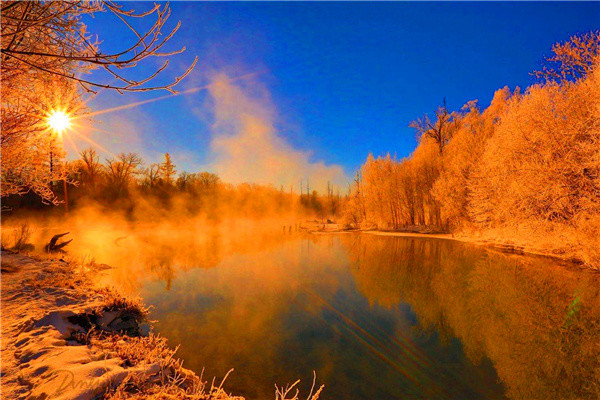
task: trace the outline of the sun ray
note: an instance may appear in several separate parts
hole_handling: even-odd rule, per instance
[[[66,138],[72,147],[76,154],[79,154],[79,151],[76,144],[73,140],[70,135],[65,135],[62,137],[66,137]]]
[[[210,84],[188,89],[183,91],[162,96],[133,103],[126,104],[106,109],[83,114],[76,117],[73,119],[78,119],[90,117],[132,108],[151,103],[171,98],[194,93],[210,88],[211,84]],[[229,82],[233,82],[251,77],[261,73],[264,71],[258,71],[236,77],[229,80]]]
[[[388,347],[379,339],[362,327],[315,292],[305,287],[301,287],[305,292],[315,298],[320,302],[328,309],[338,316],[343,324],[344,329],[368,348],[378,357],[391,366],[416,385],[423,387],[423,382],[420,381],[421,376],[421,372],[427,364],[428,360],[417,353],[409,345],[402,345],[400,348],[390,352]],[[412,356],[405,359],[406,365],[401,365],[389,354],[395,354],[399,350],[406,356]]]
[[[92,145],[98,148],[105,153],[114,158],[115,154],[110,151],[90,138],[81,133],[77,132],[77,130],[72,130],[72,132],[79,136],[82,139],[86,141]],[[94,130],[98,130],[100,129],[94,128],[90,128]]]

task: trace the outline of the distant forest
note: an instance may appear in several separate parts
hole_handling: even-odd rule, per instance
[[[343,199],[339,192],[334,193],[333,186],[329,184],[326,194],[320,194],[305,183],[302,193],[295,192],[290,188],[244,183],[236,185],[224,182],[216,174],[204,171],[196,173],[178,172],[169,153],[165,153],[163,162],[146,165],[137,153],[123,153],[102,161],[96,151],[91,148],[81,152],[79,160],[57,163],[51,167],[49,158],[47,168],[65,169],[66,186],[62,181],[52,181],[51,186],[54,201],[62,212],[67,202],[71,208],[91,206],[124,212],[134,219],[139,215],[146,219],[152,216],[157,218],[168,217],[170,212],[185,213],[192,215],[203,214],[214,220],[219,220],[221,216],[242,216],[259,217],[268,215],[295,214],[319,219],[332,218],[338,215]],[[7,210],[56,208],[53,204],[32,192],[24,197],[15,195],[5,199],[3,206]],[[65,198],[64,186],[68,187]]]

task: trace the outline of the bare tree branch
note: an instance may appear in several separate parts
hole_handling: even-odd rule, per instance
[[[61,180],[69,181],[62,145],[57,144],[59,138],[49,130],[45,120],[51,110],[59,110],[74,115],[82,114],[85,104],[80,100],[78,87],[93,94],[98,88],[115,90],[120,93],[148,91],[162,89],[173,93],[176,85],[191,72],[197,61],[197,57],[184,72],[166,83],[157,82],[170,66],[168,57],[182,53],[185,47],[171,51],[166,46],[181,26],[178,22],[171,30],[166,27],[171,12],[168,4],[155,3],[148,10],[141,12],[126,9],[111,0],[71,1],[3,1],[1,7],[0,39],[1,111],[2,126],[0,143],[2,156],[1,195],[22,194],[34,191],[47,203],[60,203],[52,188],[54,182]],[[90,36],[83,18],[100,12],[108,13],[125,25],[125,33],[132,32],[132,40],[121,50],[109,52],[101,48],[99,38]],[[160,66],[141,78],[131,77],[123,72],[139,66],[145,59],[166,57]],[[133,167],[138,161],[128,156],[120,161],[126,175],[131,174]],[[136,30],[133,19],[153,18],[148,29]],[[93,78],[83,77],[93,69],[100,70]]]
[[[58,75],[78,82],[90,91],[91,87],[112,89],[120,92],[157,90],[162,89],[174,92],[174,87],[191,72],[197,61],[197,56],[185,71],[168,84],[146,86],[166,69],[168,62],[166,62],[147,78],[137,79],[128,78],[113,69],[124,69],[136,67],[140,62],[151,57],[167,57],[182,53],[186,47],[172,51],[161,51],[179,29],[180,22],[163,37],[163,32],[171,11],[167,3],[162,7],[157,3],[148,11],[136,14],[133,10],[124,10],[122,6],[110,1],[83,2],[77,1],[62,2],[52,1],[43,3],[32,2],[10,3],[11,7],[5,6],[2,10],[2,44],[1,48],[3,65],[11,59],[32,69],[36,69],[45,73]],[[136,41],[123,50],[113,53],[102,53],[97,42],[92,43],[86,35],[81,16],[107,10],[115,16],[136,36]],[[112,78],[116,78],[122,85],[82,79],[74,72],[85,72],[94,67],[103,68]],[[128,20],[132,18],[143,18],[155,14],[155,20],[152,26],[144,32],[138,32]],[[16,66],[8,64],[2,71]],[[41,37],[47,38],[39,43]]]

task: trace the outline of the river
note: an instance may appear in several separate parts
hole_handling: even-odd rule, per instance
[[[197,242],[155,246],[142,258],[116,267],[108,273],[110,283],[141,296],[152,308],[155,331],[180,347],[178,353],[185,365],[210,381],[214,375],[219,380],[234,367],[224,386],[228,391],[254,399],[274,399],[274,384],[284,385],[301,378],[301,393],[308,393],[315,370],[318,382],[326,385],[321,399],[558,399],[597,398],[600,393],[600,314],[599,275],[544,258],[505,254],[474,245],[449,240],[352,234],[315,235],[279,233],[268,237],[251,235],[225,243],[219,233]]]

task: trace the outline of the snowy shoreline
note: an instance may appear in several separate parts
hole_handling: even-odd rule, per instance
[[[165,339],[143,332],[146,310],[141,302],[123,297],[111,290],[93,285],[94,265],[82,265],[56,258],[38,259],[20,254],[2,251],[2,380],[3,397],[14,399],[39,398],[68,399],[124,399],[138,395],[151,399],[167,395],[176,398],[205,399],[242,399],[228,395],[221,386],[209,385],[193,372],[182,367],[182,362],[175,358]]]

